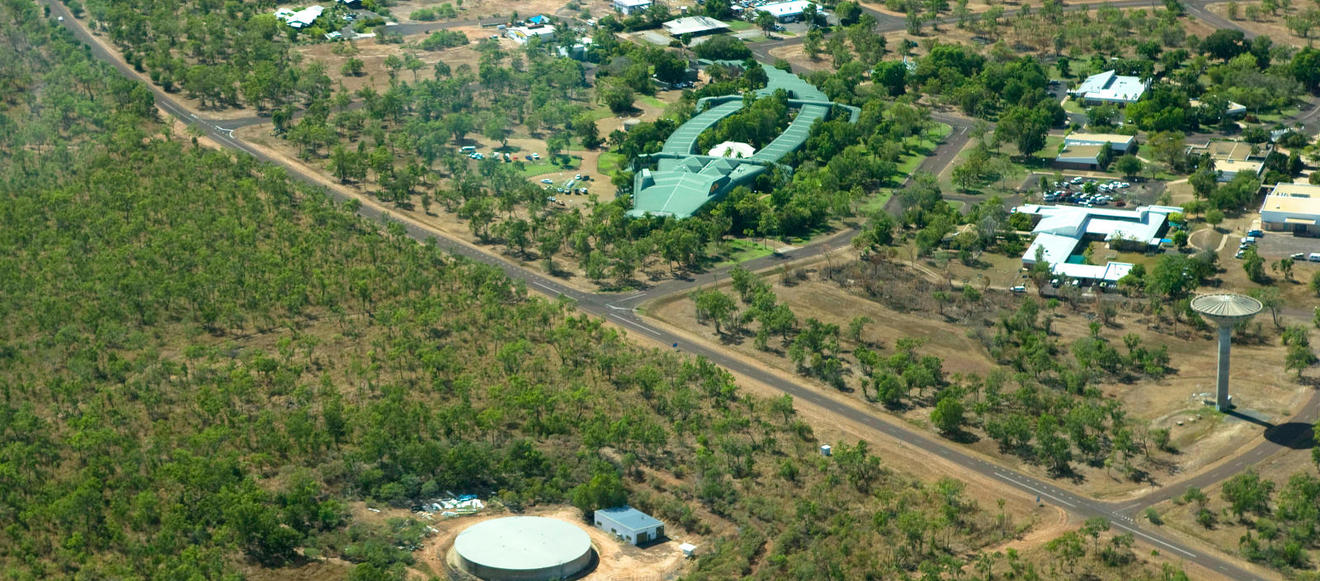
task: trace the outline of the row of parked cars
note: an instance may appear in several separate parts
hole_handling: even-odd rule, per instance
[[[460,149],[460,153],[465,154],[471,159],[476,160],[482,160],[486,159],[487,155],[477,151],[474,146],[465,146]],[[492,151],[488,156],[498,161],[511,162],[519,159],[517,154],[503,153]],[[538,153],[533,152],[525,155],[526,160],[531,161],[536,161],[542,159]]]
[[[1257,229],[1247,231],[1247,236],[1240,239],[1239,248],[1234,257],[1240,259],[1244,256],[1247,249],[1255,245],[1264,235],[1262,231]],[[1299,252],[1291,254],[1289,258],[1295,261],[1299,261],[1320,262],[1320,253],[1305,253]]]
[[[1093,178],[1084,178],[1079,176],[1067,181],[1054,182],[1053,186],[1060,189],[1044,194],[1044,201],[1054,203],[1072,203],[1088,207],[1099,206],[1105,206],[1112,202],[1118,207],[1126,207],[1126,202],[1120,199],[1116,201],[1109,193],[1129,188],[1132,184],[1125,182],[1113,181],[1097,184],[1097,194],[1088,194],[1081,190],[1088,183],[1093,183],[1099,181]],[[1075,187],[1078,191],[1073,191]]]
[[[557,188],[553,188],[554,181],[546,177],[539,181],[547,186],[544,189],[549,190],[554,189],[557,193],[564,194],[580,194],[584,195],[588,193],[587,187],[575,187],[578,182],[583,181],[590,181],[591,175],[576,174],[573,179],[569,180],[562,186]],[[552,196],[549,200],[555,201]]]

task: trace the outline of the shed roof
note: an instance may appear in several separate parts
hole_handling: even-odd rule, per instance
[[[647,514],[629,506],[622,506],[594,511],[597,515],[604,518],[620,526],[634,531],[652,528],[658,526],[663,526],[662,522]]]

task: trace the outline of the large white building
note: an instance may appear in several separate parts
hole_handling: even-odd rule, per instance
[[[1113,69],[1087,78],[1074,90],[1069,93],[1085,104],[1101,104],[1106,103],[1125,104],[1137,102],[1149,87],[1149,81],[1142,81],[1139,77],[1117,75]]]
[[[1078,259],[1086,242],[1101,240],[1108,242],[1112,248],[1142,250],[1159,246],[1167,226],[1167,216],[1183,209],[1169,206],[1146,206],[1128,210],[1057,206],[1025,205],[1014,209],[1014,213],[1026,213],[1041,216],[1032,232],[1037,235],[1022,257],[1023,266],[1031,267],[1039,261],[1049,264],[1053,274],[1087,282],[1116,282],[1128,273],[1133,265],[1129,263],[1111,262],[1104,265],[1092,265],[1081,263]]]
[[[1263,228],[1269,231],[1281,231],[1303,236],[1320,236],[1320,186],[1307,184],[1279,183],[1266,196],[1260,211]]]

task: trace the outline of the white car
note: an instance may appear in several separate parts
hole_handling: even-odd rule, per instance
[[[540,182],[544,184],[553,184],[553,181],[550,179],[541,179]]]

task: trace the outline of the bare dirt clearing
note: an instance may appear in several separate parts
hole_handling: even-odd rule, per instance
[[[611,535],[589,525],[582,520],[580,512],[576,508],[558,506],[533,507],[520,515],[552,518],[573,524],[587,533],[598,556],[598,563],[591,573],[582,578],[588,580],[627,579],[664,579],[673,576],[686,561],[677,546],[682,542],[692,542],[699,545],[703,542],[696,538],[673,539],[644,549],[616,541]],[[463,530],[480,522],[514,515],[512,513],[491,513],[476,516],[445,519],[437,517],[430,525],[440,531],[427,539],[422,548],[414,553],[416,559],[438,574],[446,574],[453,570],[450,552],[455,538]]]

